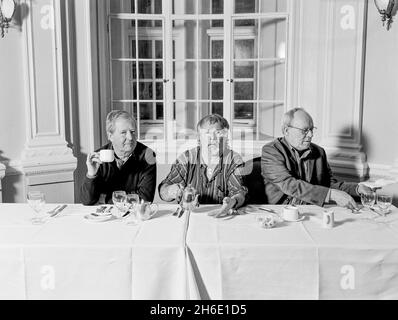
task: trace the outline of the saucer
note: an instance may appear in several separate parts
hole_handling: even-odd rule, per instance
[[[289,222],[299,222],[305,219],[306,216],[302,215],[304,216],[302,216],[299,218],[295,220],[287,220],[283,218],[284,221]]]
[[[106,221],[112,218],[114,216],[111,214],[104,214],[98,215],[88,214],[84,216],[84,219],[88,221],[97,222],[101,222]]]

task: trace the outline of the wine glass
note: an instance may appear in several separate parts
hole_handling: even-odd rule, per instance
[[[361,202],[364,207],[371,208],[374,206],[376,198],[375,192],[369,192],[365,193],[361,193]]]
[[[41,214],[42,211],[45,205],[45,194],[39,191],[29,191],[27,195],[27,201],[29,205],[35,212],[35,216],[31,219],[33,225],[34,224],[43,224],[45,221],[45,216]]]
[[[392,204],[392,197],[391,195],[383,194],[378,194],[377,197],[377,204],[378,206],[381,210],[383,214],[386,214],[389,210],[389,209]]]
[[[112,194],[112,200],[114,204],[118,210],[118,214],[116,215],[119,217],[121,217],[126,210],[127,212],[126,206],[126,202],[125,204],[126,198],[126,192],[124,191],[114,191]]]

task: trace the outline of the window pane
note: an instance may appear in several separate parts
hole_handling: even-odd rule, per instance
[[[211,98],[214,100],[222,100],[223,98],[223,87],[224,83],[222,82],[212,82],[211,90],[212,90]]]
[[[256,11],[256,0],[235,0],[235,13],[255,13]]]
[[[155,58],[158,59],[162,59],[163,57],[163,44],[162,40],[156,40],[155,43]]]
[[[235,81],[234,84],[234,99],[237,100],[253,100],[254,98],[254,86],[253,82],[239,82]]]
[[[234,106],[234,119],[254,119],[254,104],[252,103],[235,103]]]
[[[138,13],[149,14],[154,13],[154,11],[152,9],[152,0],[139,0],[137,1],[138,5]],[[133,1],[135,0],[131,0]]]
[[[163,103],[156,103],[156,119],[159,120],[163,120],[164,118]]]
[[[176,88],[174,96],[174,99],[196,99],[197,95],[196,91],[197,75],[197,62],[174,62],[175,70],[175,82]]]
[[[175,25],[173,29],[173,33],[175,32],[180,35],[175,39],[175,48],[179,48],[173,52],[173,58],[178,60],[187,59],[193,59],[197,57],[197,25],[196,21],[188,20],[175,20]]]
[[[246,59],[255,58],[257,55],[255,48],[255,43],[254,39],[242,39],[240,40],[235,40],[234,43],[234,58],[237,59]]]
[[[156,79],[163,79],[163,63],[161,62],[157,62],[155,63],[156,69]]]
[[[260,62],[259,79],[259,100],[284,100],[285,92],[285,63],[265,62]]]
[[[140,103],[140,120],[153,120],[153,104],[151,103]]]
[[[211,47],[211,58],[214,59],[223,59],[223,44],[224,46],[223,40],[215,40],[211,41],[212,46]]]
[[[212,9],[211,13],[216,14],[222,14],[224,13],[224,9],[223,4],[224,4],[223,0],[213,0],[211,1],[212,5]]]
[[[215,114],[219,114],[219,115],[223,116],[223,103],[212,103],[212,108],[211,112]]]
[[[257,63],[251,62],[235,62],[234,65],[234,78],[254,78]]]
[[[156,82],[156,100],[162,100],[163,98],[163,82]]]
[[[223,62],[212,62],[212,70],[211,74],[212,78],[223,78]]]
[[[152,41],[150,40],[139,40],[138,43],[138,58],[148,59],[153,58],[152,51]],[[135,48],[134,46],[133,51],[135,54]],[[134,57],[136,56],[134,55],[133,55]]]

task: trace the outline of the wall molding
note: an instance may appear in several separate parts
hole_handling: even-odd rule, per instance
[[[23,0],[27,11],[26,21],[23,25],[24,44],[25,48],[24,62],[28,75],[26,79],[26,107],[25,111],[26,125],[26,142],[19,161],[7,164],[6,175],[24,175],[24,187],[26,192],[33,185],[39,176],[43,176],[42,183],[61,183],[73,181],[73,173],[76,168],[77,161],[68,145],[65,135],[65,101],[64,97],[65,83],[64,79],[62,31],[63,26],[62,15],[64,6],[55,0]],[[71,189],[61,191],[67,193],[73,193],[73,184]]]

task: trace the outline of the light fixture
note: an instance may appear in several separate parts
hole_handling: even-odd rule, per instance
[[[0,22],[1,36],[3,39],[5,31],[9,28],[9,22],[11,21],[14,14],[16,5],[15,4],[14,0],[1,0],[0,9]]]
[[[382,21],[384,26],[387,20],[387,24],[386,29],[389,30],[393,21],[392,17],[393,13],[393,10],[397,1],[395,0],[374,0],[376,6],[381,16]]]

